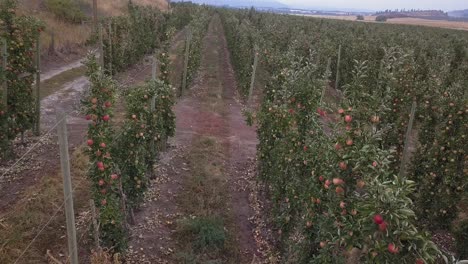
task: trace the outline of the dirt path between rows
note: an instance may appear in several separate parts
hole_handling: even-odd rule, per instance
[[[225,263],[257,263],[261,258],[253,233],[254,228],[249,220],[254,214],[249,204],[249,188],[246,188],[246,169],[255,157],[257,141],[255,129],[246,125],[241,111],[242,106],[238,101],[236,83],[231,64],[223,29],[218,17],[214,17],[203,43],[202,61],[198,75],[190,89],[174,108],[176,115],[176,136],[169,141],[170,147],[168,151],[162,154],[156,170],[157,177],[152,183],[145,202],[140,211],[136,213],[136,224],[132,229],[132,238],[127,258],[128,263],[207,263],[199,256],[187,254],[181,246],[181,242],[177,236],[179,223],[184,219],[203,218],[199,215],[220,214],[212,203],[217,201],[204,200],[203,196],[218,198],[226,202],[223,214],[232,225],[226,224],[224,229],[232,229],[230,234],[234,237],[236,253],[216,260]],[[203,209],[204,213],[193,211],[184,205],[191,199],[195,206]],[[199,177],[200,168],[212,174]],[[201,182],[197,185],[190,186],[195,177]],[[213,184],[218,190],[211,190],[209,184]],[[194,164],[195,160],[206,164]],[[208,203],[202,207],[198,203]],[[213,196],[217,191],[219,196]]]

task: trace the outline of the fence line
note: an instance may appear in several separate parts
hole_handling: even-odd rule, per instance
[[[52,128],[47,131],[29,150],[25,153],[11,166],[2,174],[1,178],[2,178],[13,168],[21,161],[34,149],[44,140],[46,136],[52,132],[58,125],[61,122],[58,122],[54,124]],[[75,111],[76,110],[73,110],[66,113],[67,115]],[[62,120],[59,121],[63,121],[63,118]]]

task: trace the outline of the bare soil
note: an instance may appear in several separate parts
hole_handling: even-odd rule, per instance
[[[132,238],[127,259],[128,263],[176,263],[181,249],[176,234],[178,220],[195,216],[186,214],[191,211],[184,207],[183,197],[192,196],[195,201],[204,201],[200,196],[211,195],[205,193],[208,187],[203,185],[193,188],[187,188],[189,182],[200,173],[197,168],[210,168],[212,173],[220,176],[215,184],[225,192],[220,199],[225,199],[227,203],[225,208],[227,221],[234,223],[234,227],[226,226],[235,239],[236,256],[224,259],[222,263],[260,263],[268,256],[263,251],[268,248],[260,236],[265,227],[257,229],[254,223],[260,223],[251,205],[258,202],[255,193],[255,181],[252,177],[254,169],[248,174],[246,169],[255,165],[256,146],[258,142],[254,128],[246,125],[237,91],[235,79],[230,61],[223,29],[220,25],[219,18],[215,17],[203,42],[203,57],[198,75],[190,89],[180,100],[174,108],[176,115],[176,136],[169,141],[170,149],[161,155],[159,164],[155,169],[157,177],[152,183],[145,203],[135,216],[136,224],[131,230]],[[216,147],[200,150],[200,142],[215,142]],[[214,205],[203,209],[207,211],[213,210],[213,214],[219,213]],[[208,164],[192,164],[196,157]],[[215,152],[219,149],[220,153]]]

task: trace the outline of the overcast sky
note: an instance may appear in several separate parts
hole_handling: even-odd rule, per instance
[[[461,9],[468,9],[468,0],[329,0],[325,1],[321,0],[276,0],[289,5],[294,5],[304,7],[319,7],[342,8],[365,9],[371,10],[398,9],[404,8],[409,9],[415,8],[426,9],[456,10]]]

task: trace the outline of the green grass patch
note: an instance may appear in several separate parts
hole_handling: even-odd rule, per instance
[[[197,253],[202,253],[210,251],[216,251],[223,250],[227,237],[227,235],[224,228],[224,224],[222,219],[218,217],[198,217],[191,219],[185,219],[178,221],[177,226],[178,227],[177,232],[179,236],[186,238],[190,238],[193,250]]]
[[[87,69],[83,66],[81,67],[75,68],[61,73],[53,77],[42,82],[41,83],[40,94],[40,98],[42,99],[48,96],[61,89],[62,89],[65,84],[74,80],[84,75],[86,70]]]

